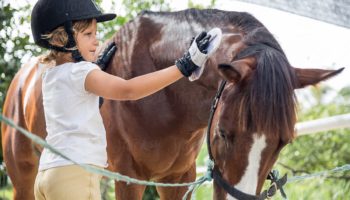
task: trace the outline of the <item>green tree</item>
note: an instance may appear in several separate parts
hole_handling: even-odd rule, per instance
[[[350,129],[338,129],[297,137],[293,143],[288,145],[280,154],[277,167],[282,171],[288,172],[290,176],[296,176],[318,172],[332,169],[336,167],[342,166],[350,163]],[[350,196],[350,171],[332,174],[325,178],[316,178],[308,181],[294,182],[287,185],[287,189],[291,194],[290,199],[343,199]],[[341,90],[331,99],[328,98],[334,91],[330,88],[324,87],[310,89],[313,96],[310,102],[315,102],[308,108],[300,109],[299,117],[299,121],[305,121],[343,114],[350,113],[350,87],[346,87]]]
[[[1,107],[0,110],[2,113],[2,108],[7,89],[13,77],[18,70],[21,65],[22,57],[30,57],[34,55],[38,55],[40,53],[40,49],[32,45],[29,41],[30,36],[21,30],[29,27],[29,15],[28,10],[30,10],[30,5],[24,5],[21,7],[16,9],[11,7],[9,2],[6,3],[2,1],[0,3],[0,103]]]
[[[216,0],[211,0],[209,5],[207,7],[200,4],[197,4],[192,1],[193,0],[188,0],[188,8],[196,8],[201,9],[210,8],[214,8],[216,4]]]

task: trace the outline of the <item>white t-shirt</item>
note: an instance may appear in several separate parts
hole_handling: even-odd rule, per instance
[[[44,111],[45,115],[47,134],[46,141],[55,148],[73,160],[79,163],[97,165],[95,166],[107,167],[106,137],[106,133],[99,110],[98,101],[99,97],[86,91],[84,86],[86,77],[89,72],[95,69],[100,69],[97,65],[86,61],[77,63],[67,63],[47,69],[43,75],[42,87]],[[39,171],[55,167],[74,164],[66,160],[60,156],[53,153],[49,149],[44,149],[40,158]]]

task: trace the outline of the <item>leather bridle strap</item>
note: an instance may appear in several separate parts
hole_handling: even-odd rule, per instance
[[[215,168],[213,170],[213,178],[215,182],[216,183],[221,187],[229,194],[233,197],[239,200],[257,200],[260,199],[256,196],[245,193],[233,187],[229,184],[223,179],[221,174],[220,171]]]
[[[226,81],[223,80],[220,84],[219,88],[212,102],[211,108],[210,110],[210,114],[208,122],[207,133],[206,137],[207,139],[207,147],[209,158],[211,161],[215,162],[213,157],[211,149],[210,136],[210,132],[213,118],[218,104],[220,98],[222,94],[226,84]]]
[[[282,195],[284,198],[286,197],[284,193],[282,188],[286,184],[287,180],[287,174],[285,174],[282,178],[278,179],[275,179],[271,180],[271,184],[269,188],[268,189],[263,191],[260,195],[257,196],[248,194],[241,191],[233,187],[229,184],[223,179],[221,174],[220,171],[215,168],[213,170],[213,178],[216,183],[221,187],[229,194],[233,197],[239,200],[262,200],[269,199],[273,196],[275,195],[278,190],[281,190]],[[270,176],[271,172],[269,175]]]

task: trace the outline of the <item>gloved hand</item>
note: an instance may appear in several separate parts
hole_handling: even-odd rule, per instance
[[[116,46],[115,42],[112,42],[106,47],[98,57],[95,63],[100,67],[102,71],[105,71],[106,67],[107,67],[110,60],[116,51],[117,50],[117,46]]]
[[[116,51],[117,50],[117,46],[116,46],[115,42],[112,42],[103,50],[101,54],[99,54],[95,63],[96,64],[100,67],[102,71],[105,71],[107,66],[110,61],[110,60]],[[104,99],[102,97],[99,97],[99,107],[100,109],[102,105],[104,101]]]
[[[208,44],[209,46],[211,36],[207,34],[208,33],[203,31],[193,40],[189,49],[184,55],[183,57],[175,61],[175,64],[184,76],[189,77],[192,73],[194,71],[199,67],[203,66],[208,58],[206,48],[207,50]]]

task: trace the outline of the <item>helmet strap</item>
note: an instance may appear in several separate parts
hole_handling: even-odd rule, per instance
[[[72,48],[76,47],[76,42],[73,35],[73,28],[72,21],[68,21],[64,24],[64,28],[68,36],[68,42],[64,48],[66,50],[70,48]],[[78,49],[73,49],[75,50],[69,50],[69,52],[72,52],[72,57],[75,61],[76,62],[84,61],[84,59],[80,53]]]
[[[76,42],[73,35],[73,30],[72,21],[68,21],[64,24],[64,28],[68,36],[68,40],[67,44],[63,47],[48,44],[48,48],[51,49],[61,52],[71,52],[73,60],[76,62],[84,61],[85,60],[82,56],[78,49],[75,48],[76,47]],[[74,48],[76,49],[72,50]]]
[[[48,44],[48,48],[51,49],[61,52],[72,52],[73,50],[66,49],[65,47],[53,46],[55,45]]]
[[[62,47],[56,46],[49,44],[48,48],[51,49],[61,52],[71,52],[72,56],[72,57],[76,63],[77,62],[84,61],[84,59],[81,55],[79,51],[77,49],[73,50],[67,49],[66,47]]]

